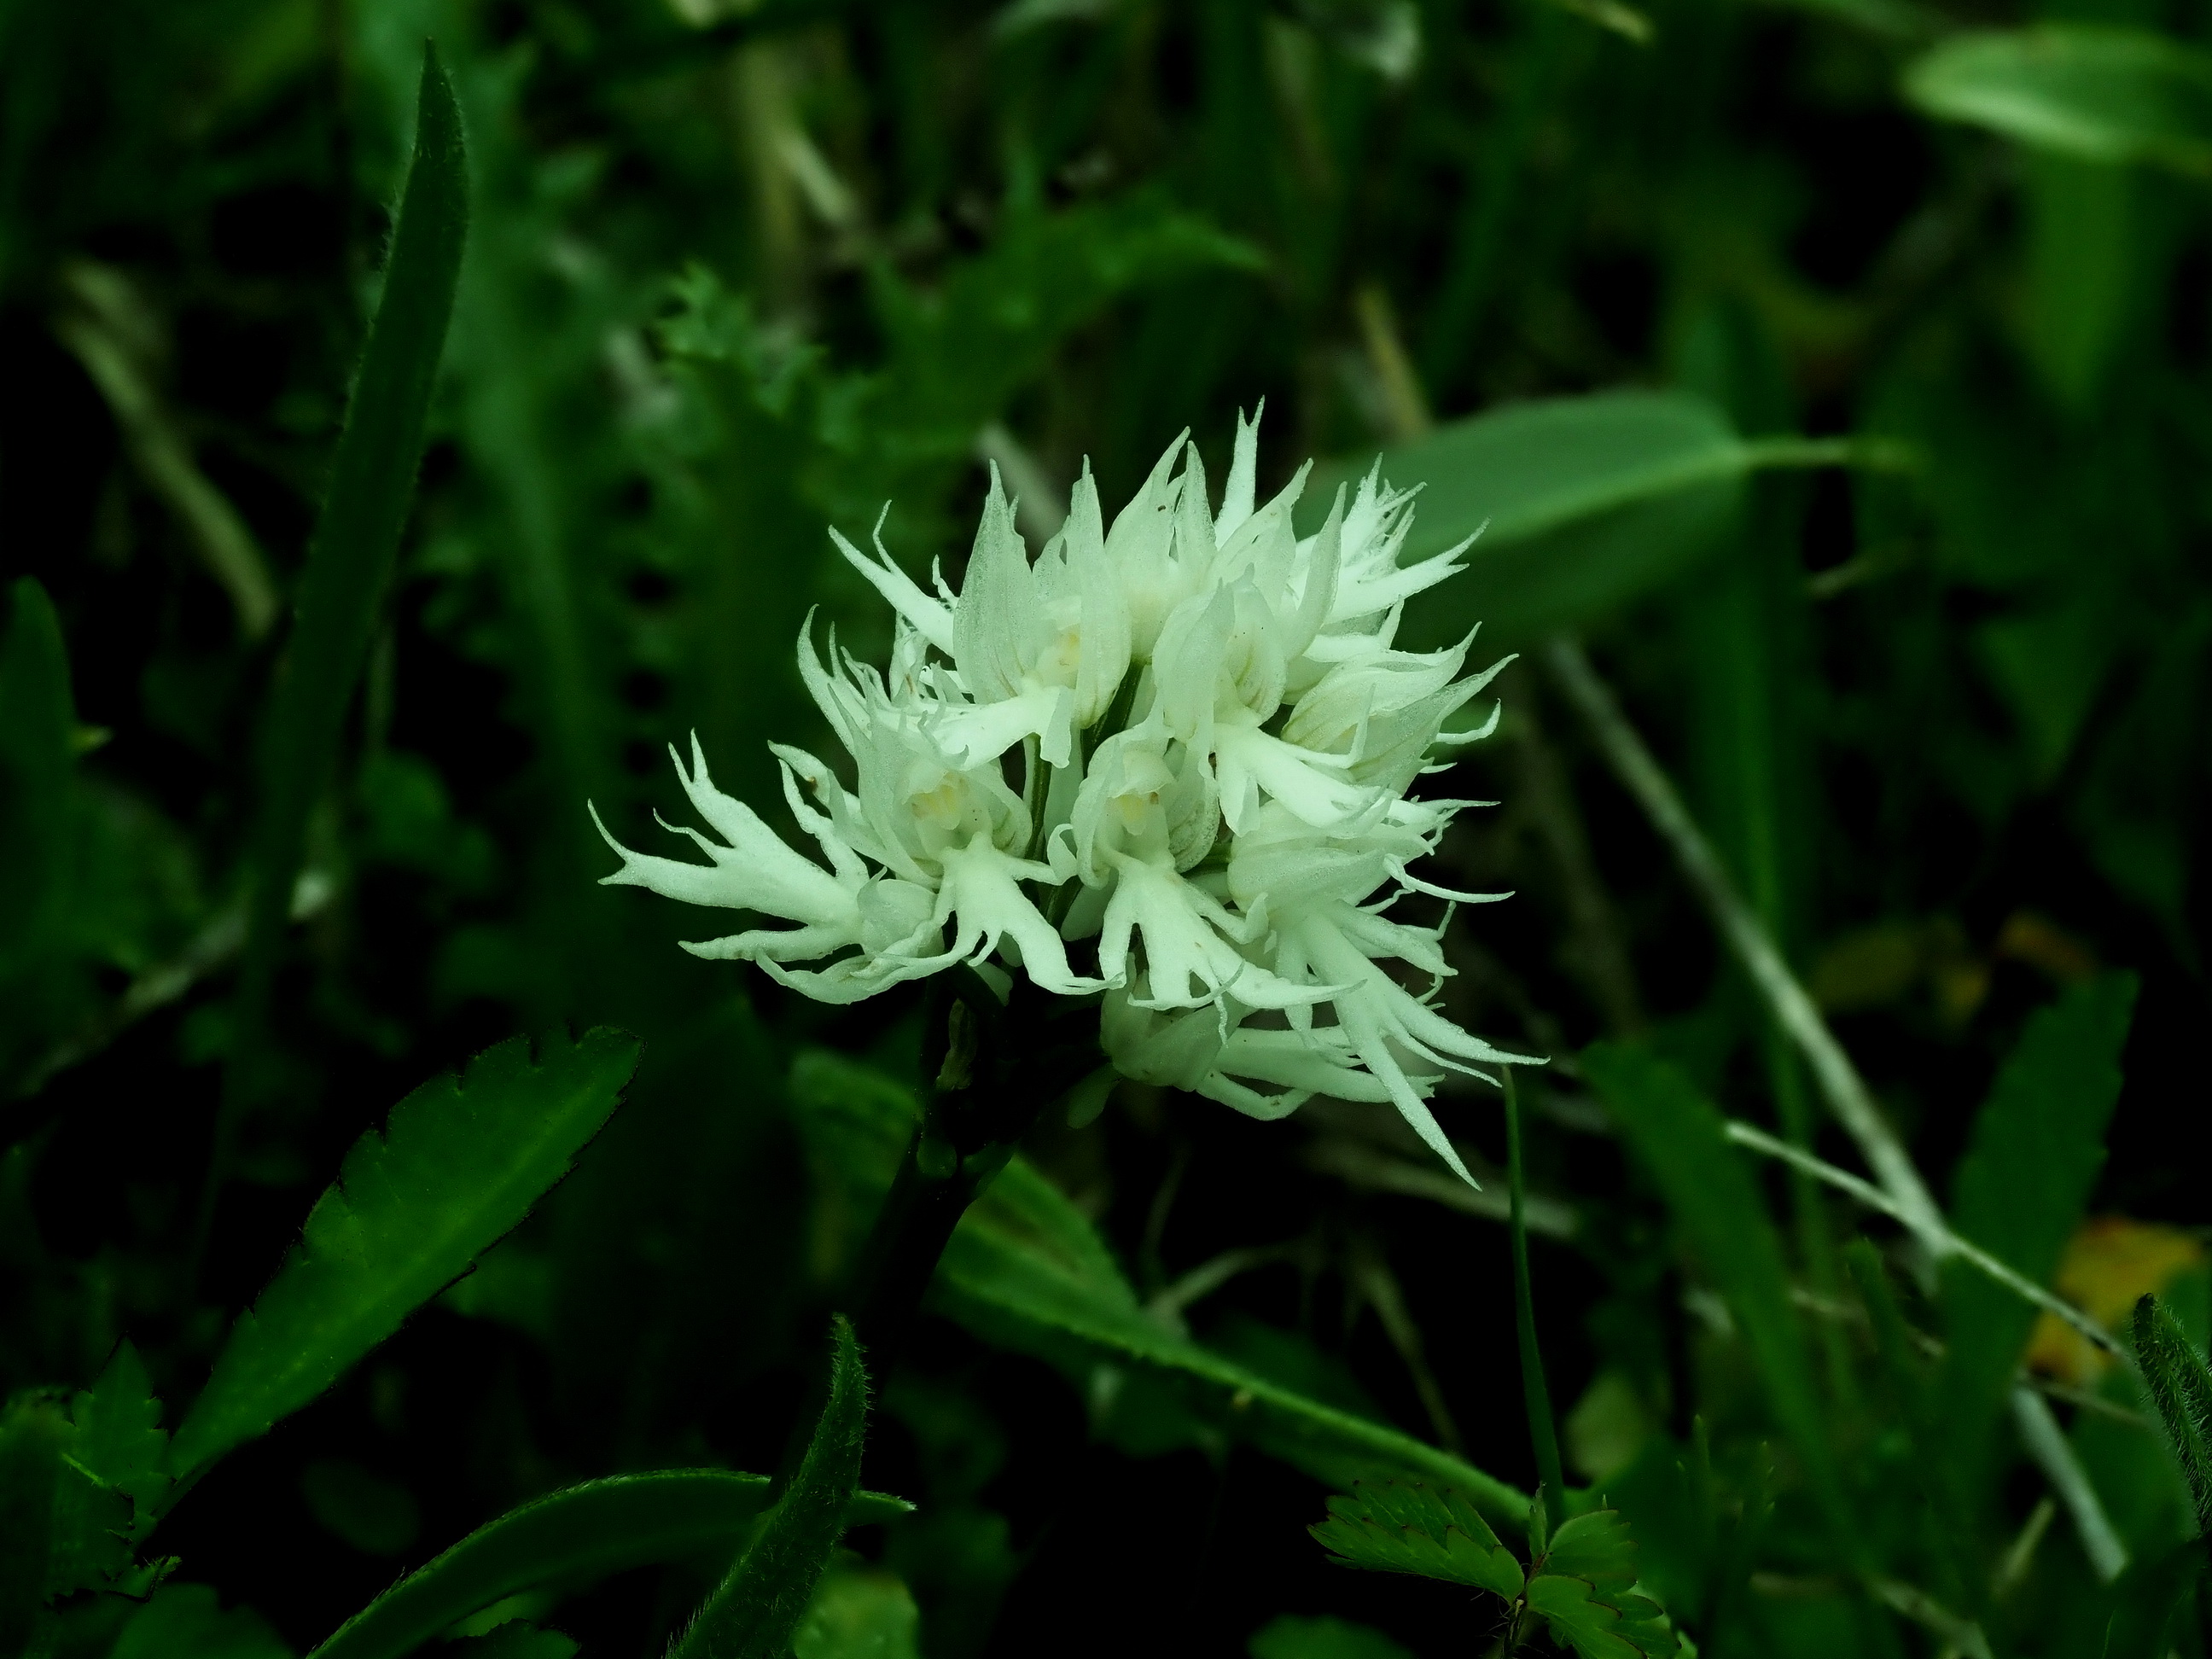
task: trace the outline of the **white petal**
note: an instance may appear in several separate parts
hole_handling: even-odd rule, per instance
[[[987,843],[947,851],[943,857],[944,882],[939,894],[938,919],[957,918],[957,933],[951,950],[978,962],[997,949],[1002,938],[1010,939],[1019,948],[1024,969],[1040,988],[1062,994],[1082,994],[1104,988],[1104,981],[1076,975],[1068,966],[1061,939],[1018,885],[1018,880],[1049,878],[1049,868],[1009,856]]]
[[[850,565],[870,581],[900,615],[907,619],[930,643],[949,656],[953,654],[953,616],[945,605],[927,594],[904,573],[882,546],[878,518],[876,541],[878,559],[868,559],[833,526],[829,534]]]
[[[953,619],[954,657],[969,690],[979,699],[994,700],[1021,690],[1024,672],[1044,626],[1028,556],[994,463],[990,485]]]
[[[1225,544],[1252,514],[1255,494],[1257,435],[1265,405],[1262,398],[1248,423],[1241,409],[1238,413],[1231,471],[1225,483],[1221,513],[1213,528],[1217,544]]]

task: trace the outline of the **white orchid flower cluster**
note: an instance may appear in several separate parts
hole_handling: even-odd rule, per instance
[[[1261,1120],[1283,1117],[1315,1094],[1393,1103],[1448,1165],[1468,1173],[1425,1103],[1445,1071],[1522,1060],[1462,1030],[1432,1006],[1447,967],[1437,927],[1390,920],[1388,912],[1409,890],[1480,902],[1504,895],[1450,893],[1410,872],[1467,802],[1407,798],[1439,749],[1486,737],[1498,716],[1468,731],[1443,727],[1504,665],[1459,678],[1471,640],[1432,653],[1392,648],[1404,602],[1457,572],[1467,544],[1401,568],[1413,497],[1370,474],[1311,537],[1297,538],[1291,516],[1310,467],[1255,508],[1258,417],[1239,422],[1227,487],[1215,512],[1197,447],[1179,436],[1109,529],[1086,466],[1065,526],[1032,563],[994,471],[962,590],[921,588],[877,545],[872,559],[832,531],[836,545],[897,612],[887,673],[801,632],[799,672],[855,769],[852,788],[814,755],[775,744],[791,812],[822,849],[823,863],[793,850],[749,806],[714,788],[695,734],[690,769],[671,750],[686,794],[720,842],[684,828],[711,861],[704,866],[636,854],[605,835],[623,864],[604,881],[793,923],[684,945],[702,958],[753,960],[777,981],[824,1002],[850,1003],[964,961],[990,976],[1012,969],[1060,995],[1103,994],[1101,1044],[1122,1074],[1197,1091]],[[1429,976],[1425,996],[1402,988],[1392,963]]]

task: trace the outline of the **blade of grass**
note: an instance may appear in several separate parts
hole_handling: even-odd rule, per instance
[[[1563,1501],[1565,1489],[1557,1437],[1533,1320],[1533,1301],[1528,1248],[1521,1127],[1516,1091],[1511,1067],[1503,1067],[1504,1100],[1508,1142],[1508,1175],[1516,1317],[1525,1403],[1541,1490],[1551,1494],[1555,1502]]]
[[[398,218],[380,300],[371,326],[299,590],[295,629],[275,685],[263,735],[259,809],[252,846],[252,893],[229,1064],[195,1231],[195,1256],[204,1242],[241,1119],[257,1093],[272,982],[309,814],[328,779],[346,708],[362,664],[413,493],[430,397],[450,319],[469,215],[466,158],[459,110],[434,47],[426,45],[414,155]]]

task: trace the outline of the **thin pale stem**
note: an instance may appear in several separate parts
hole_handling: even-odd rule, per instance
[[[1517,1098],[1511,1067],[1501,1067],[1508,1146],[1508,1182],[1516,1326],[1526,1407],[1540,1482],[1556,1504],[1565,1491],[1561,1459],[1533,1319],[1533,1300],[1528,1247],[1521,1125]]]
[[[2011,1398],[2013,1414],[2023,1443],[2069,1513],[2084,1552],[2101,1583],[2111,1583],[2126,1566],[2129,1558],[2083,1466],[2042,1395],[2025,1383],[2015,1385]]]
[[[1751,1124],[1731,1119],[1725,1127],[1728,1138],[1736,1144],[1783,1161],[1908,1226],[1937,1257],[1956,1255],[2041,1310],[2048,1311],[2106,1353],[2118,1356],[2124,1353],[2115,1338],[2081,1310],[2031,1280],[1984,1249],[1950,1231],[1938,1218],[1931,1231],[1923,1230],[1905,1209],[1880,1188]]]
[[[1673,850],[1678,863],[1782,1030],[1801,1050],[1833,1113],[1850,1133],[1887,1196],[1887,1207],[1924,1238],[1948,1237],[1938,1206],[1859,1074],[1687,811],[1680,795],[1575,641],[1559,637],[1545,649],[1549,666],[1587,721],[1608,763]]]

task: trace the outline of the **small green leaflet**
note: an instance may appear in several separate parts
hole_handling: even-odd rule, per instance
[[[1676,1640],[1659,1605],[1632,1589],[1638,1579],[1637,1551],[1627,1526],[1616,1511],[1604,1509],[1573,1517],[1554,1529],[1524,1581],[1522,1568],[1472,1506],[1452,1490],[1420,1482],[1355,1481],[1351,1495],[1330,1498],[1328,1518],[1310,1529],[1341,1564],[1369,1570],[1411,1574],[1489,1590],[1512,1603],[1516,1631],[1528,1612],[1544,1618],[1554,1638],[1586,1659],[1652,1659],[1676,1651]]]
[[[1583,1659],[1629,1659],[1674,1653],[1677,1645],[1662,1611],[1654,1601],[1632,1591],[1638,1577],[1637,1549],[1626,1522],[1613,1510],[1600,1510],[1571,1518],[1552,1532],[1548,1551],[1534,1565],[1527,1589],[1527,1607],[1545,1618],[1555,1639],[1573,1648]]]
[[[161,1404],[154,1395],[144,1365],[132,1345],[125,1340],[90,1389],[76,1394],[70,1412],[76,1431],[70,1455],[94,1477],[128,1496],[133,1509],[131,1537],[142,1537],[157,1516],[171,1483],[167,1468],[169,1436],[159,1426]]]
[[[111,1363],[94,1390],[78,1394],[69,1410],[58,1391],[37,1391],[19,1397],[0,1413],[0,1653],[13,1652],[9,1641],[20,1640],[40,1605],[86,1589],[143,1595],[161,1576],[164,1567],[134,1568],[132,1539],[151,1523],[153,1501],[167,1485],[161,1468],[167,1438],[151,1425],[160,1408],[147,1394],[144,1370],[127,1345]]]
[[[1476,1510],[1455,1491],[1423,1482],[1355,1480],[1351,1494],[1328,1499],[1329,1518],[1310,1528],[1314,1537],[1346,1564],[1368,1570],[1412,1574],[1486,1589],[1510,1601],[1521,1594],[1524,1583],[1520,1565]]]
[[[337,1182],[325,1191],[308,1217],[302,1238],[252,1310],[240,1315],[204,1389],[176,1433],[170,1468],[184,1480],[316,1397],[411,1314],[466,1272],[477,1256],[519,1224],[611,1115],[639,1060],[636,1039],[602,1027],[574,1042],[550,1038],[535,1064],[520,1037],[480,1054],[459,1078],[443,1076],[421,1086],[393,1109],[386,1134],[369,1131],[349,1151]]]

